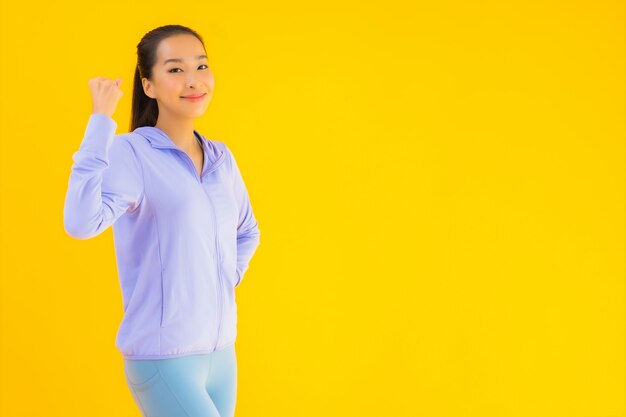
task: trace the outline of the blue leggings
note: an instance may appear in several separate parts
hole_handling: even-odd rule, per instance
[[[237,362],[234,344],[224,349],[207,354],[197,354],[158,360],[132,360],[124,358],[124,368],[126,380],[135,401],[141,410],[144,417],[234,417],[237,383]]]

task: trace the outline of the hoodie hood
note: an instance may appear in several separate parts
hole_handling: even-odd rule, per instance
[[[218,168],[224,161],[226,156],[225,151],[221,149],[212,141],[206,138],[194,129],[194,134],[200,141],[203,148],[206,159],[203,171],[204,175]],[[184,153],[169,137],[165,132],[158,128],[149,126],[143,126],[135,129],[133,132],[142,136],[150,143],[153,148],[162,149],[173,149]]]

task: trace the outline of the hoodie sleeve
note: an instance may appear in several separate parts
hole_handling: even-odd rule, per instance
[[[237,202],[239,213],[239,217],[237,231],[237,282],[235,288],[239,285],[244,274],[249,267],[249,263],[252,257],[260,243],[260,230],[252,208],[247,190],[240,171],[234,156],[228,147],[226,146],[231,163],[234,194]]]
[[[141,202],[144,190],[142,172],[131,144],[122,136],[116,138],[115,131],[118,124],[108,115],[98,113],[91,113],[84,136],[78,151],[72,155],[73,163],[69,179],[64,208],[64,226],[67,233],[74,238],[83,240],[97,236],[104,231],[122,215],[137,208]]]

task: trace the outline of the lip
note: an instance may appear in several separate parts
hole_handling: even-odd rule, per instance
[[[193,95],[185,96],[181,96],[181,98],[193,101],[199,101],[206,96],[206,93],[204,93],[200,95]]]

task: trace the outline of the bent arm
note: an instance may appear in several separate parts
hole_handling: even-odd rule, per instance
[[[236,161],[233,154],[228,150],[230,156],[232,169],[234,193],[236,198],[239,211],[239,217],[237,231],[237,282],[235,288],[239,285],[244,274],[249,267],[249,263],[260,243],[260,230],[252,208],[247,189]]]
[[[142,172],[134,151],[127,138],[120,137],[116,138],[115,132],[117,124],[110,116],[100,113],[91,113],[84,136],[78,151],[72,155],[73,163],[69,179],[64,208],[64,228],[70,236],[83,240],[97,236],[104,231],[125,213],[135,210],[141,202],[144,190]]]

